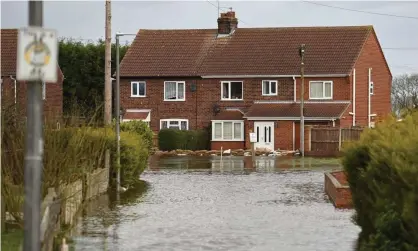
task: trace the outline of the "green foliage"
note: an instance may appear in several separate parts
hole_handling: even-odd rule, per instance
[[[184,130],[166,129],[162,129],[158,135],[158,139],[159,149],[163,151],[169,151],[178,149],[187,150],[203,150],[208,148],[209,140],[209,133],[205,130]]]
[[[100,40],[96,43],[84,43],[69,39],[62,39],[59,43],[59,64],[65,77],[63,89],[64,97],[64,112],[67,113],[71,109],[71,105],[75,103],[83,107],[83,111],[89,112],[91,108],[103,102],[105,67],[105,45],[104,41]],[[112,75],[115,71],[116,59],[116,49],[115,44],[112,44],[111,56],[112,58],[112,65],[111,69]],[[127,44],[120,46],[120,59],[121,61],[128,48]],[[102,114],[100,114],[99,118],[103,118]]]
[[[134,185],[139,181],[139,177],[146,167],[148,162],[149,152],[148,146],[146,141],[141,136],[134,132],[121,132],[121,139],[120,144],[121,154],[120,158],[121,170],[121,185],[125,187],[130,187]]]
[[[153,146],[153,133],[151,129],[149,128],[148,124],[142,121],[130,121],[128,122],[124,122],[120,124],[120,130],[123,132],[133,132],[141,136],[141,138],[147,146],[149,150],[151,150]]]
[[[358,250],[390,251],[394,250],[401,251],[418,250],[418,129],[418,112],[406,117],[404,121],[398,122],[392,117],[380,124],[374,129],[367,129],[362,135],[360,141],[350,144],[345,150],[343,164],[352,193],[353,201],[356,212],[354,220],[362,229],[358,241]]]

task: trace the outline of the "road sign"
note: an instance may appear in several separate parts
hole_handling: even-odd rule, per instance
[[[19,29],[17,56],[17,80],[26,81],[35,81],[39,80],[52,83],[57,82],[58,46],[57,48],[57,34],[55,30],[39,28],[40,27],[28,27]]]

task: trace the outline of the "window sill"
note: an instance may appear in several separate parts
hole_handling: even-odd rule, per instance
[[[164,99],[164,101],[173,102],[177,102],[175,101],[180,102],[185,101],[185,99],[175,99],[177,100]]]
[[[276,94],[262,94],[262,96],[277,96],[277,92]]]
[[[138,96],[132,95],[129,97],[134,98],[144,98],[147,96]]]
[[[227,140],[215,139],[210,140],[213,142],[244,142],[244,139],[239,139]]]
[[[332,98],[311,98],[310,96],[309,100],[331,100],[334,98],[330,97]]]
[[[245,101],[242,99],[222,99],[221,97],[221,101]]]

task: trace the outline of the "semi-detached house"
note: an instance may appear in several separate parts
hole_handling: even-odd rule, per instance
[[[337,127],[370,126],[391,112],[390,92],[392,77],[373,26],[325,27],[238,28],[235,12],[222,13],[218,20],[218,29],[158,30],[140,30],[122,61],[120,70],[121,82],[121,105],[124,110],[123,120],[142,120],[148,122],[153,131],[157,132],[163,128],[174,128],[182,130],[211,128],[211,149],[244,149],[250,147],[249,132],[254,131],[257,137],[256,147],[275,149],[298,149],[300,144],[300,105],[301,83],[299,46],[305,43],[305,86],[304,90],[306,126],[333,126]],[[304,138],[309,141],[309,134]]]

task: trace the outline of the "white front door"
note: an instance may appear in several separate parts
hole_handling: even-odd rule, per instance
[[[254,122],[254,132],[256,133],[257,141],[255,144],[255,148],[266,148],[270,150],[274,150],[274,122]]]

